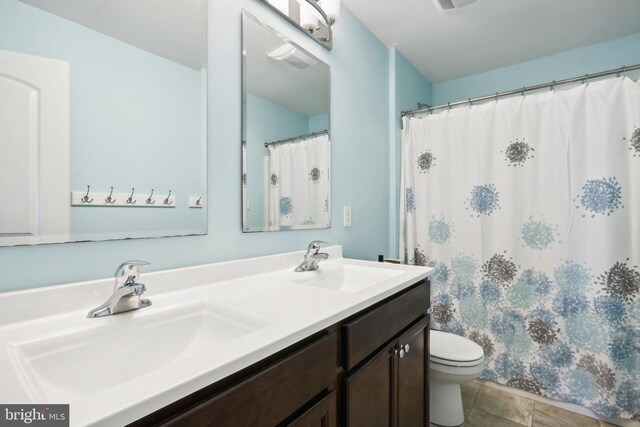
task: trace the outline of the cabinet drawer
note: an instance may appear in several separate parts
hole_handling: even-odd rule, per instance
[[[230,389],[202,403],[164,424],[168,426],[214,426],[218,427],[231,426],[271,427],[282,421],[324,390],[333,387],[335,380],[335,355],[337,350],[336,335],[330,334],[279,361]]]
[[[416,287],[351,321],[343,325],[344,355],[344,367],[348,371],[381,346],[393,338],[413,321],[426,313],[429,305],[429,283],[425,281]]]
[[[325,397],[300,416],[290,423],[287,424],[287,427],[336,427],[336,400],[335,391],[333,391]]]

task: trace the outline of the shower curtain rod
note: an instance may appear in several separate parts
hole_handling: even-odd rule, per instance
[[[300,140],[301,141],[325,134],[327,134],[330,132],[328,130],[324,130],[322,131],[316,132],[286,139],[276,141],[268,143],[264,143],[265,148],[266,148],[271,145],[279,144],[296,141]]]
[[[419,104],[419,108],[414,110],[406,111],[401,112],[401,117],[426,112],[431,112],[438,109],[449,108],[466,104],[472,104],[476,102],[493,99],[497,99],[501,97],[519,94],[524,95],[525,92],[533,91],[548,88],[552,89],[556,86],[570,83],[581,82],[590,79],[602,77],[614,74],[620,75],[628,71],[640,70],[640,63],[632,66],[624,66],[619,68],[592,74],[586,74],[583,76],[550,82],[548,83],[531,86],[525,86],[519,89],[510,90],[480,97],[472,98],[462,101],[448,103],[435,106],[421,106],[425,104]]]

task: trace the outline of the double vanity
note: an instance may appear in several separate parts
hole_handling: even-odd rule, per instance
[[[428,424],[428,324],[429,290],[427,278],[432,269],[420,267],[342,259],[341,246],[327,247],[328,259],[321,261],[319,270],[294,272],[305,252],[297,252],[141,274],[150,306],[114,315],[87,318],[88,310],[100,306],[113,292],[113,279],[100,280],[0,294],[0,403],[70,403],[72,426],[157,425],[269,426],[278,424],[302,426],[342,424],[352,426],[422,426]]]

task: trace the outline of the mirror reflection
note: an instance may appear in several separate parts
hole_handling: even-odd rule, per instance
[[[0,246],[94,240],[151,237],[206,233],[206,0],[0,0],[0,193],[4,201],[0,206]]]
[[[261,23],[244,11],[243,23],[243,231],[279,231],[330,227],[331,198],[329,113],[330,73],[329,66],[300,47]]]

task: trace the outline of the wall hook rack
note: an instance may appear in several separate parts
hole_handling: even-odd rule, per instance
[[[110,191],[102,193],[96,192],[91,192],[91,188],[88,184],[86,192],[71,192],[71,206],[98,207],[119,207],[142,208],[176,208],[176,196],[170,191],[166,197],[162,196],[154,196],[154,189],[151,189],[151,194],[137,194],[132,186],[130,193],[119,194],[114,192],[114,187],[110,187]],[[140,204],[136,204],[138,200],[142,200]],[[163,203],[155,203],[159,201]]]

